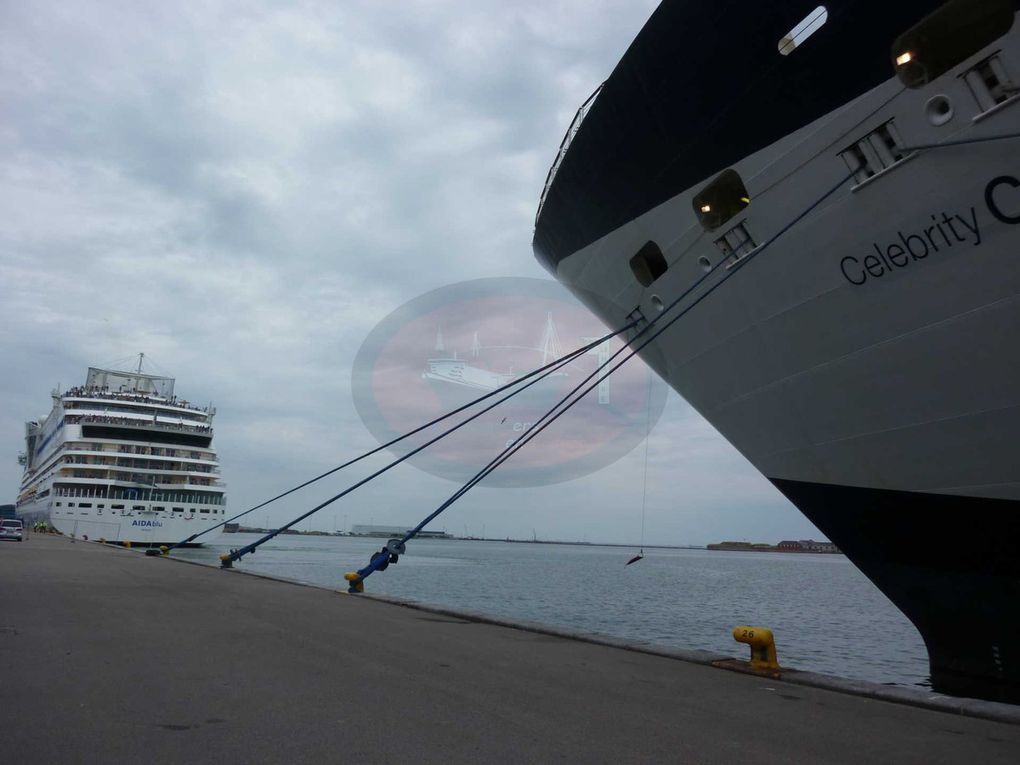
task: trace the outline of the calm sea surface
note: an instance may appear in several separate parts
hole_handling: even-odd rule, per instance
[[[700,550],[647,550],[645,559],[625,568],[624,564],[636,551],[629,548],[446,540],[421,540],[410,543],[399,563],[369,577],[365,590],[419,602],[620,638],[655,646],[702,649],[747,659],[750,649],[733,641],[730,630],[738,624],[766,626],[775,633],[780,664],[788,667],[884,683],[915,686],[928,684],[927,656],[919,634],[903,615],[842,555],[713,552]],[[344,590],[343,572],[362,567],[385,540],[342,537],[279,536],[236,564],[237,569],[283,577]],[[218,565],[219,554],[258,539],[255,535],[229,533],[205,548],[175,551],[173,556]]]

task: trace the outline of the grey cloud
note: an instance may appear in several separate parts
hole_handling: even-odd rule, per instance
[[[7,3],[0,12],[0,149],[0,201],[6,213],[0,229],[0,279],[5,285],[0,344],[8,373],[0,384],[6,407],[0,415],[0,477],[12,497],[21,475],[13,457],[22,447],[23,421],[45,413],[50,386],[79,384],[87,366],[143,350],[176,375],[184,396],[218,403],[217,434],[233,509],[240,509],[374,445],[350,404],[350,367],[359,344],[378,321],[403,302],[442,284],[486,276],[544,276],[529,252],[533,215],[549,163],[577,106],[608,73],[656,4],[653,0],[386,3],[309,1],[286,5],[228,2],[184,6],[151,2],[105,5],[80,2]],[[649,526],[662,541],[709,541],[722,536],[810,535],[807,525],[734,451],[675,398],[650,443]],[[618,539],[633,537],[644,451],[639,449],[595,476],[554,487],[513,491],[478,488],[444,521],[451,527],[487,525],[489,533]],[[399,467],[392,477],[324,515],[349,514],[351,522],[417,520],[455,487],[410,467]],[[279,520],[329,491],[316,487],[272,514]]]

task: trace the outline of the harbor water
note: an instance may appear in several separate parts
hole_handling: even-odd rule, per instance
[[[786,667],[887,684],[928,687],[927,655],[919,633],[885,596],[842,555],[723,552],[689,549],[646,549],[644,559],[630,566],[623,565],[638,551],[633,548],[463,540],[416,540],[397,564],[368,578],[365,590],[412,601],[616,638],[652,646],[706,650],[747,659],[747,648],[732,641],[731,628],[742,623],[763,626],[774,631],[780,663]],[[282,577],[319,586],[347,589],[342,573],[362,567],[385,540],[371,538],[281,535],[234,565],[239,570]],[[228,534],[207,547],[174,551],[175,557],[218,566],[218,555],[256,540],[256,534]]]

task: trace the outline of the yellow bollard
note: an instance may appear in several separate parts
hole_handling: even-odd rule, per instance
[[[364,583],[362,577],[356,572],[346,572],[344,575],[344,579],[350,583],[349,592],[355,592],[359,593],[364,592]]]
[[[124,543],[124,547],[127,549],[131,549],[132,545],[133,544],[129,541],[125,541]]]
[[[757,670],[780,670],[781,668],[778,663],[773,632],[767,628],[746,626],[736,626],[733,631],[733,637],[738,642],[748,644],[751,649],[751,668]]]
[[[168,555],[169,549],[169,547],[165,545],[161,545],[159,548],[161,556],[162,555]]]
[[[104,537],[100,537],[99,539],[99,543],[101,544],[105,544],[106,543],[106,539]]]

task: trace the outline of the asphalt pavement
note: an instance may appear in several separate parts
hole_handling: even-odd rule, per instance
[[[237,762],[252,763],[476,763],[480,762],[673,763],[1020,763],[1020,726],[731,672],[700,664],[410,608],[361,597],[50,536],[32,535],[25,543],[0,542],[0,761],[7,763]]]

